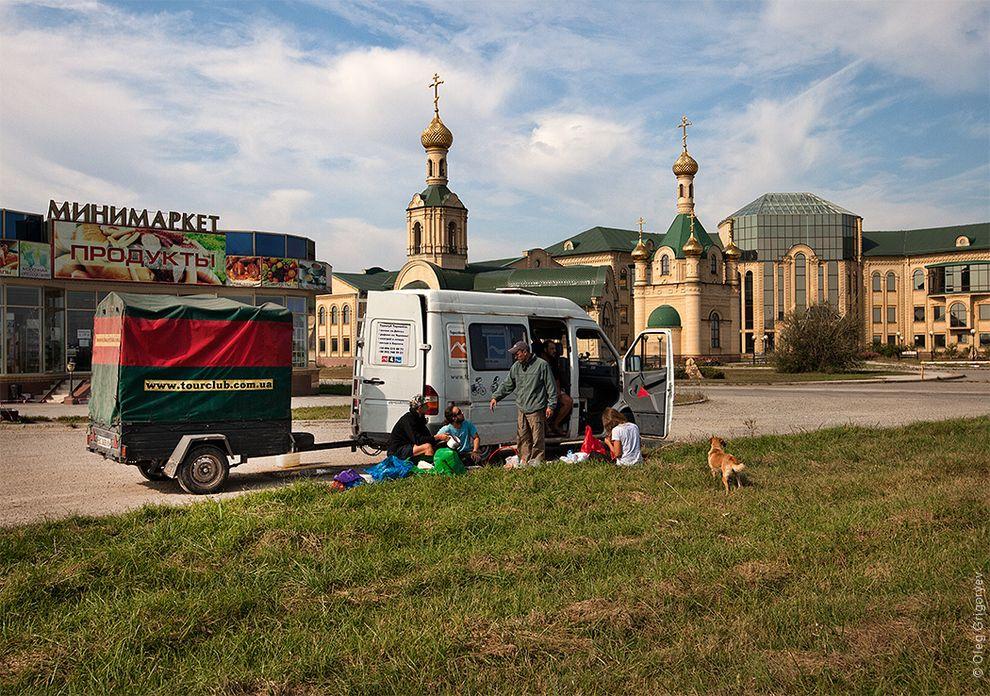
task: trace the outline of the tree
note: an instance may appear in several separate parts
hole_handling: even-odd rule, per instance
[[[793,312],[786,316],[779,337],[778,345],[772,356],[773,363],[778,371],[788,373],[811,372],[815,371],[827,373],[839,372],[859,366],[862,362],[860,355],[861,344],[860,323],[854,314],[840,314],[837,309],[827,304],[816,304],[799,313]]]

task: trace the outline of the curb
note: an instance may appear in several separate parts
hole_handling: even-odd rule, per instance
[[[787,386],[802,385],[806,386],[813,385],[855,384],[902,383],[931,382],[965,379],[966,375],[960,374],[952,374],[941,377],[914,377],[907,379],[897,379],[875,378],[855,380],[821,380],[774,382],[753,382],[730,384],[717,384],[718,380],[711,380],[707,383],[693,385],[697,387],[723,387],[727,388],[753,386]]]

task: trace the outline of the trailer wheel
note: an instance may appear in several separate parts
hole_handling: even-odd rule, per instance
[[[168,480],[168,476],[163,472],[164,462],[160,460],[152,460],[138,463],[137,467],[142,477],[149,481],[163,481]]]
[[[229,465],[226,454],[219,448],[211,445],[202,445],[193,449],[187,456],[177,471],[177,478],[183,490],[192,494],[209,494],[219,491],[227,481],[229,474]]]

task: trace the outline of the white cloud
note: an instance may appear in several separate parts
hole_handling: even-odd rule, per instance
[[[406,231],[404,227],[387,228],[375,226],[359,218],[331,218],[323,220],[322,231],[317,236],[317,242],[324,251],[324,257],[332,264],[335,271],[348,272],[358,272],[370,267],[399,268],[405,261],[405,251],[407,242]]]

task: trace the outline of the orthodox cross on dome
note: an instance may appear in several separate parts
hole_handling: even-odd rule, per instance
[[[690,217],[690,237],[694,239],[694,225],[695,217],[693,212],[691,212]]]
[[[682,119],[680,125],[676,126],[682,130],[682,142],[683,150],[687,152],[686,140],[687,134],[687,128],[693,125],[686,117],[686,115],[682,115]]]
[[[639,228],[639,241],[642,242],[643,236],[643,227],[645,223],[645,219],[641,216],[637,221]]]
[[[433,88],[434,92],[434,101],[435,113],[438,117],[439,113],[438,106],[439,97],[438,88],[439,90],[439,85],[445,83],[436,72],[433,77],[433,82],[427,87]]]

